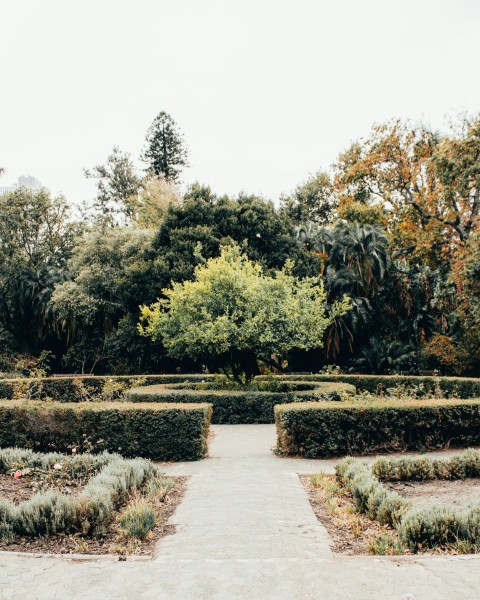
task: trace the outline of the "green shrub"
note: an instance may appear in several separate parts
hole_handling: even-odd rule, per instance
[[[381,524],[386,524],[395,527],[400,521],[402,517],[412,505],[396,493],[388,490],[373,474],[370,466],[366,463],[357,459],[347,458],[339,462],[336,468],[337,479],[352,495],[356,506],[359,511],[366,514],[373,519],[378,519]]]
[[[455,543],[459,538],[459,529],[460,527],[457,516],[453,508],[446,507],[414,508],[404,516],[398,528],[399,534],[399,538],[402,544],[408,547],[413,551],[417,551],[423,548],[432,548],[436,546],[443,546]]]
[[[60,402],[74,402],[112,400],[123,398],[124,392],[134,386],[154,384],[158,383],[201,382],[213,377],[209,375],[191,374],[193,375],[104,376],[91,376],[87,375],[64,377],[57,377],[0,379],[0,399],[49,399]]]
[[[350,383],[359,391],[365,391],[375,394],[404,395],[398,392],[402,389],[417,396],[432,395],[438,396],[440,390],[442,396],[466,399],[480,397],[480,378],[450,377],[384,375],[332,374],[303,374],[279,376],[284,380],[297,379],[295,380],[323,382],[325,381]]]
[[[471,473],[471,477],[478,477],[476,466],[480,457],[480,451],[468,450],[461,455],[444,460],[431,460],[430,466],[425,463],[426,458],[386,459],[379,459],[371,466],[359,459],[347,458],[340,461],[336,467],[337,479],[351,494],[358,510],[386,525],[396,528],[399,536],[399,543],[390,549],[390,542],[385,544],[381,541],[374,549],[376,553],[397,553],[403,546],[414,552],[438,546],[450,546],[458,551],[470,551],[480,546],[480,503],[458,511],[451,507],[416,508],[407,500],[386,488],[377,477],[381,476],[386,480],[423,480],[425,473],[431,479],[433,463],[435,471],[440,476],[454,469],[454,473],[460,473],[451,465],[462,464],[464,473]],[[442,461],[446,465],[441,468]]]
[[[380,400],[361,401],[302,403],[275,406],[277,434],[277,452],[289,455],[303,455],[310,458],[389,451],[397,451],[475,445],[480,443],[480,399],[464,400]]]
[[[152,462],[142,459],[123,459],[117,455],[104,454],[99,457],[91,457],[91,462],[96,464],[99,469],[98,473],[91,478],[78,496],[68,496],[56,491],[38,492],[29,500],[21,502],[17,505],[5,499],[0,499],[0,538],[10,542],[15,534],[33,536],[80,532],[86,534],[102,531],[112,519],[118,506],[125,502],[129,494],[146,486],[149,481],[159,477],[158,469]],[[75,457],[56,455],[60,463],[69,464],[72,470],[79,468],[78,477],[84,473],[84,464]],[[52,455],[37,455],[35,462],[31,452],[27,459],[27,464],[44,465],[48,463]],[[18,460],[17,452],[24,452],[16,449],[0,450],[6,465],[10,458]],[[12,461],[10,465],[17,464]]]
[[[112,451],[128,457],[137,456],[159,460],[197,460],[206,454],[211,411],[210,405],[173,405],[118,403],[90,403],[72,404],[36,401],[1,401],[0,406],[0,447],[15,446],[37,450],[67,452],[74,448],[81,452],[92,452]]]
[[[130,402],[193,403],[210,403],[213,407],[212,422],[218,424],[258,423],[274,423],[274,407],[278,404],[297,402],[306,402],[319,399],[333,401],[340,400],[342,396],[353,396],[355,389],[350,384],[320,383],[292,381],[275,384],[278,391],[267,391],[235,389],[227,390],[218,389],[215,383],[183,383],[156,385],[133,388],[126,393],[126,397]]]
[[[463,479],[473,477],[480,477],[480,451],[469,449],[459,455],[453,456],[447,459],[438,460],[427,457],[406,457],[398,459],[382,457],[376,460],[372,466],[372,471],[377,478],[382,481],[416,481],[440,479]]]
[[[153,508],[144,500],[139,500],[126,507],[122,513],[120,519],[120,524],[125,536],[133,538],[144,539],[155,526],[156,522],[156,514]]]

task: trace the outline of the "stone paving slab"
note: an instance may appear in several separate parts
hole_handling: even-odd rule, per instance
[[[203,461],[166,465],[167,473],[191,475],[185,497],[170,521],[178,527],[176,534],[159,540],[155,559],[149,562],[130,560],[123,562],[107,557],[79,560],[74,557],[45,557],[0,553],[0,600],[141,600],[146,599],[217,600],[241,598],[287,600],[384,600],[480,600],[480,556],[444,557],[349,557],[332,555],[328,534],[315,517],[298,477],[298,473],[333,472],[335,461],[277,458],[270,450],[274,444],[274,427],[270,425],[213,426],[210,457]]]

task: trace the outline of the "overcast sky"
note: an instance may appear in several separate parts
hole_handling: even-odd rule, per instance
[[[7,170],[0,183],[7,186],[23,174],[36,176],[55,193],[61,191],[74,203],[92,198],[95,186],[84,178],[83,168],[103,162],[115,144],[138,160],[147,128],[159,110],[168,111],[183,130],[191,152],[191,167],[183,174],[186,185],[196,180],[210,184],[216,192],[234,194],[242,190],[276,200],[281,193],[290,191],[311,173],[329,166],[350,141],[367,134],[372,124],[393,117],[406,117],[439,128],[456,112],[480,110],[479,41],[480,1],[472,0],[84,0],[77,3],[63,0],[1,0],[0,65],[0,165]]]

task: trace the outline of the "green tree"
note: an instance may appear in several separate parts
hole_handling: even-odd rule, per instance
[[[225,196],[219,198],[213,194],[209,187],[195,184],[187,192],[180,207],[171,206],[153,242],[153,256],[157,271],[162,274],[162,287],[167,287],[171,280],[180,281],[192,278],[195,265],[199,263],[199,256],[195,249],[201,244],[201,255],[206,259],[219,256],[222,243],[233,242],[243,246],[245,252],[250,259],[259,262],[268,269],[279,269],[289,257],[295,261],[295,275],[308,275],[318,272],[318,265],[315,257],[296,244],[293,233],[293,225],[287,216],[276,211],[273,203],[254,196],[241,195],[237,200]]]
[[[208,260],[206,264],[196,267],[193,281],[174,283],[172,288],[162,290],[164,298],[150,306],[141,307],[142,320],[145,324],[140,328],[143,334],[161,341],[171,356],[177,358],[189,357],[195,360],[213,360],[222,366],[239,383],[248,383],[258,371],[258,360],[271,365],[275,356],[280,358],[278,365],[289,350],[296,348],[308,350],[322,346],[323,333],[335,316],[347,312],[349,304],[345,298],[332,306],[329,315],[326,309],[326,295],[318,278],[298,279],[291,272],[291,263],[273,276],[265,274],[260,264],[250,261],[237,246],[222,249],[220,257]]]
[[[325,172],[320,171],[315,174],[310,176],[305,182],[298,186],[292,194],[288,196],[283,196],[280,198],[281,208],[292,220],[296,224],[304,224],[311,222],[321,225],[325,225],[332,222],[334,219],[337,206],[337,201],[333,182],[329,174]]]
[[[183,135],[172,117],[162,110],[156,117],[149,128],[146,135],[146,145],[142,155],[142,159],[148,166],[149,171],[159,177],[164,177],[166,181],[175,183],[179,181],[182,168],[188,166],[188,149],[184,141]]]
[[[15,348],[21,352],[40,352],[48,336],[53,333],[49,316],[49,301],[55,285],[66,277],[66,264],[81,226],[72,221],[70,211],[63,196],[52,198],[47,190],[31,190],[21,187],[0,197],[0,329],[9,336]]]
[[[120,222],[126,223],[133,218],[135,214],[136,200],[141,180],[138,176],[129,154],[121,151],[118,147],[114,146],[113,150],[104,165],[96,165],[90,170],[84,169],[86,178],[97,180],[97,194],[93,207],[112,224]]]
[[[56,287],[51,300],[51,309],[58,326],[66,334],[68,349],[65,362],[75,369],[91,371],[101,362],[102,369],[117,370],[113,360],[111,344],[115,344],[115,356],[120,357],[122,353],[120,346],[124,343],[123,354],[127,356],[129,346],[141,344],[144,350],[137,352],[135,364],[139,370],[148,368],[146,359],[147,346],[136,330],[136,319],[139,303],[155,300],[158,283],[152,278],[151,263],[145,260],[145,252],[150,246],[153,232],[134,228],[106,228],[99,227],[94,229],[78,242],[68,263],[69,279]],[[124,370],[130,370],[126,362],[121,360]],[[135,315],[135,323],[128,327],[131,322],[130,315]]]

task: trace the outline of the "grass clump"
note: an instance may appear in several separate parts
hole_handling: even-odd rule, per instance
[[[128,538],[145,539],[149,533],[156,525],[156,512],[146,500],[139,499],[125,508],[120,517],[120,525],[124,535]]]

